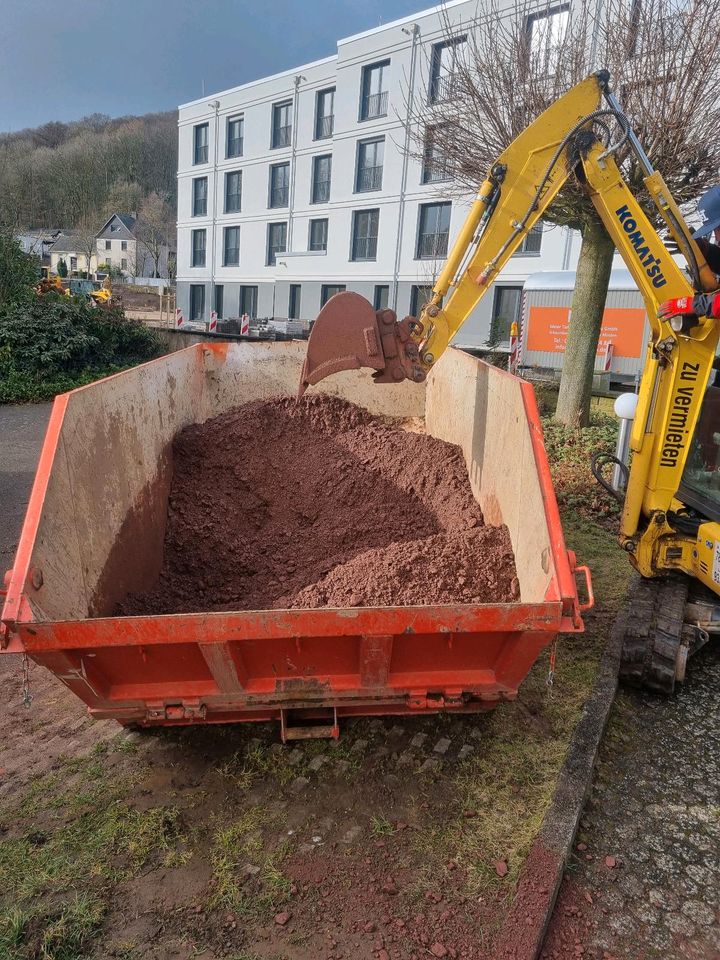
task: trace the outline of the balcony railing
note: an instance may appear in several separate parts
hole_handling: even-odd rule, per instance
[[[431,259],[446,256],[448,247],[449,233],[444,232],[442,233],[432,233],[420,234],[418,245],[418,257]]]
[[[429,98],[431,103],[437,103],[453,99],[455,95],[456,78],[455,74],[448,74],[444,75],[439,75],[432,77],[430,87],[430,96]]]
[[[334,114],[324,116],[317,117],[315,137],[318,140],[332,137],[334,128]]]
[[[313,182],[312,197],[312,203],[321,203],[328,202],[330,198],[330,191],[331,183],[330,179],[325,179],[321,180],[316,180]]]
[[[431,183],[445,181],[451,179],[448,160],[438,159],[426,159],[423,168],[423,183]]]
[[[357,185],[357,192],[381,190],[382,184],[383,166],[377,166],[361,168],[358,172]]]
[[[283,207],[288,207],[289,193],[288,186],[283,186],[281,187],[276,187],[271,190],[270,201],[270,208]]]
[[[291,140],[292,125],[276,126],[273,131],[272,148],[278,148],[290,146]]]
[[[353,246],[353,260],[375,260],[377,255],[377,236],[372,237],[358,237],[354,239]]]
[[[382,91],[378,93],[365,95],[362,100],[361,119],[364,120],[387,116],[388,100],[388,91]]]

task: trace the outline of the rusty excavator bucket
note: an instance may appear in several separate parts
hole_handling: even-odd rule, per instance
[[[365,298],[355,292],[342,292],[330,298],[316,318],[310,335],[298,393],[298,400],[308,387],[337,372],[367,367],[375,371],[373,375],[375,381],[388,383],[399,382],[407,378],[419,382],[425,379],[426,374],[419,362],[418,344],[415,338],[422,334],[422,326],[416,319],[409,317],[398,323],[395,313],[388,309],[376,311]]]

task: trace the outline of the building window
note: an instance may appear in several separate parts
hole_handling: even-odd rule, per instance
[[[127,241],[121,241],[121,249],[122,251],[126,251],[127,249]]]
[[[198,229],[192,231],[192,239],[191,262],[191,267],[204,267],[206,264],[206,229]]]
[[[448,247],[451,210],[451,202],[437,203],[420,205],[419,214],[418,236],[416,254],[416,259],[432,259],[446,256]]]
[[[241,316],[246,314],[253,319],[257,317],[258,288],[256,285],[248,286],[244,285],[240,287],[240,299],[239,303]]]
[[[224,294],[224,285],[216,285],[214,293],[214,310],[218,319],[223,319]]]
[[[276,208],[287,207],[289,202],[289,175],[290,167],[289,163],[270,165],[269,208]]]
[[[332,157],[330,154],[317,156],[313,158],[311,197],[311,203],[324,203],[329,201],[330,197],[332,162]]]
[[[241,208],[242,178],[242,171],[230,171],[225,174],[225,200],[224,211],[227,213],[236,212],[240,212]]]
[[[274,104],[272,110],[272,126],[271,149],[280,148],[289,146],[291,142],[292,122],[292,101],[285,101],[285,102]]]
[[[335,87],[324,90],[318,91],[316,98],[315,135],[316,140],[326,139],[332,137],[334,128],[334,105]]]
[[[375,285],[373,305],[375,310],[382,310],[387,309],[389,300],[389,285]]]
[[[449,136],[448,124],[441,124],[434,126],[428,126],[426,130],[424,146],[422,176],[422,183],[431,183],[445,181],[451,179],[450,162],[442,148],[443,139]]]
[[[208,180],[206,176],[193,179],[192,216],[194,217],[207,215],[207,200]]]
[[[105,250],[111,250],[111,241],[109,240],[105,240]]]
[[[488,344],[493,345],[509,341],[512,322],[519,320],[522,295],[522,286],[499,286],[495,285],[490,333]]]
[[[290,284],[289,291],[288,319],[300,319],[301,288],[301,284]]]
[[[194,127],[194,157],[193,161],[195,165],[206,163],[208,162],[208,123],[203,123]]]
[[[321,219],[310,219],[308,249],[310,251],[327,251],[328,233],[328,219],[325,218]]]
[[[356,180],[356,192],[376,191],[382,188],[384,144],[384,138],[377,138],[372,140],[358,141]]]
[[[240,253],[240,226],[224,227],[223,246],[223,266],[238,266]]]
[[[268,224],[267,233],[267,257],[266,262],[268,266],[272,266],[276,264],[276,260],[277,254],[286,251],[287,224],[286,222]]]
[[[234,117],[227,120],[226,137],[226,158],[242,157],[243,153],[244,127],[244,117]]]
[[[321,287],[321,308],[325,305],[331,297],[346,290],[346,286],[343,284],[323,284]]]
[[[426,285],[413,285],[411,289],[411,294],[410,315],[416,318],[418,318],[426,304],[432,299],[433,294],[433,290],[432,286]]]
[[[352,247],[351,260],[356,261],[377,260],[377,247],[379,220],[379,209],[353,211]]]
[[[466,37],[462,36],[440,43],[433,45],[431,59],[429,97],[430,103],[438,103],[452,98],[459,64],[463,54]]]
[[[77,269],[77,257],[71,256],[70,259],[70,267],[71,271],[76,271]]]
[[[554,75],[557,71],[559,59],[569,20],[569,4],[563,4],[529,16],[527,22],[528,44],[531,70],[538,75]]]
[[[514,256],[525,255],[532,256],[539,255],[541,251],[542,233],[543,232],[542,221],[538,221],[531,229],[525,237],[521,245],[516,252]]]
[[[385,88],[386,72],[390,64],[390,59],[364,67],[362,73],[362,81],[360,115],[360,120],[367,120],[386,116],[388,108],[388,92]]]
[[[125,271],[126,269],[127,271],[127,259],[123,258],[121,260],[121,270]]]
[[[202,322],[204,319],[205,297],[205,286],[201,284],[190,284],[190,320],[194,322]]]

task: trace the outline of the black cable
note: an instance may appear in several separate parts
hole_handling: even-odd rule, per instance
[[[627,485],[629,477],[629,471],[627,465],[615,456],[604,451],[599,451],[592,456],[591,461],[591,471],[594,477],[599,484],[609,494],[622,504],[625,498],[623,493],[617,490],[608,483],[602,475],[602,468],[609,463],[616,465],[621,469],[625,486]]]

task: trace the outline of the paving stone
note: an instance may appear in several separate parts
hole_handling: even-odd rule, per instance
[[[357,739],[351,748],[351,753],[356,754],[362,753],[366,748],[369,742],[365,739]]]
[[[342,759],[335,761],[335,769],[337,773],[342,775],[346,773],[351,768],[351,764],[349,761]]]
[[[313,759],[308,765],[309,769],[314,772],[318,772],[327,761],[327,756],[320,754],[313,758]]]
[[[647,959],[680,960],[719,956],[720,926],[718,915],[720,904],[720,765],[720,697],[720,648],[710,646],[690,662],[687,681],[673,698],[665,699],[621,689],[600,752],[591,799],[581,818],[582,840],[594,857],[588,862],[582,853],[573,856],[572,881],[593,894],[593,925],[584,944],[585,956],[602,956],[602,950],[616,958],[637,958],[640,943]],[[607,855],[617,856],[618,868],[610,871],[602,866]]]
[[[442,756],[444,756],[448,751],[451,745],[451,740],[447,738],[441,738],[435,745],[433,749],[434,752]]]
[[[425,773],[429,774],[438,771],[440,767],[440,761],[435,758],[427,758],[420,767],[419,770],[420,773]]]
[[[473,746],[468,744],[464,744],[461,748],[458,753],[458,760],[462,761],[466,759],[473,754],[474,750]]]
[[[303,759],[303,752],[299,748],[295,747],[287,756],[287,761],[290,766],[295,766],[299,764]]]
[[[410,742],[410,746],[417,749],[422,749],[427,739],[427,734],[419,732],[412,738]]]
[[[404,734],[405,730],[402,726],[394,725],[388,732],[388,738],[399,738]]]
[[[296,793],[300,793],[307,787],[310,782],[306,777],[298,776],[292,781],[291,785],[291,789]]]

